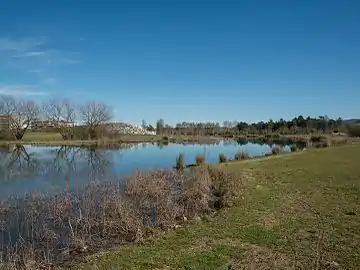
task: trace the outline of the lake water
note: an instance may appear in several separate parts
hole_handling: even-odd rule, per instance
[[[221,152],[232,159],[237,152],[245,151],[251,156],[260,156],[270,152],[273,145],[251,143],[241,144],[234,141],[222,141],[211,145],[189,145],[177,144],[159,145],[148,143],[144,143],[115,150],[73,147],[36,147],[32,146],[16,147],[9,149],[0,149],[0,199],[4,200],[10,197],[22,197],[28,193],[37,192],[53,193],[81,188],[90,181],[118,181],[124,176],[131,174],[137,169],[143,170],[164,169],[174,168],[176,159],[179,153],[184,154],[185,164],[194,164],[196,155],[205,155],[207,163],[218,163],[218,157]],[[289,147],[284,148],[289,152]]]

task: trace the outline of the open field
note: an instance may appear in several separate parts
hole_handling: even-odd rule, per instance
[[[89,257],[87,263],[73,269],[360,269],[360,189],[359,142],[333,148],[313,149],[308,151],[220,165],[223,169],[235,173],[243,190],[242,198],[232,207],[221,210],[215,215],[195,221],[190,221],[182,227],[165,234],[161,234],[141,244],[133,244],[114,251]]]

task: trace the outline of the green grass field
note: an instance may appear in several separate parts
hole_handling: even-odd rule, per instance
[[[360,164],[359,160],[360,144],[356,143],[332,148],[311,150],[303,152],[249,161],[232,163],[221,165],[226,170],[230,170],[238,175],[239,185],[243,186],[242,199],[233,207],[221,210],[214,216],[195,221],[190,221],[182,227],[141,244],[129,245],[118,250],[92,256],[87,259],[87,263],[75,267],[75,269],[360,269]]]

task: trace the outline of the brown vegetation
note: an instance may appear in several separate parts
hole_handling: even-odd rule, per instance
[[[280,146],[274,146],[273,148],[272,146],[271,153],[274,155],[278,155],[284,152],[284,149]]]
[[[180,170],[185,168],[184,157],[184,155],[183,154],[179,154],[176,159],[176,169]]]
[[[195,159],[196,159],[196,165],[199,166],[204,165],[206,163],[206,159],[204,155],[197,155]]]
[[[49,196],[44,195],[30,196],[20,201],[11,201],[1,206],[0,217],[2,221],[2,259],[1,269],[39,269],[44,266],[50,267],[55,264],[68,264],[70,259],[72,263],[86,254],[113,246],[143,239],[150,228],[166,230],[171,228],[187,219],[210,213],[219,208],[230,205],[240,193],[240,183],[230,174],[204,167],[183,172],[171,171],[137,172],[124,180],[124,190],[118,184],[103,184],[99,185],[91,184],[80,191]]]
[[[237,160],[245,160],[250,158],[249,153],[243,150],[242,150],[237,153],[235,155],[234,159]]]
[[[219,154],[219,163],[224,163],[228,161],[228,160],[225,154]]]

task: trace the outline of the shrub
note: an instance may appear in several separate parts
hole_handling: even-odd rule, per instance
[[[294,144],[290,146],[291,153],[292,152],[297,152],[299,149],[296,144]]]
[[[204,165],[206,162],[205,156],[203,155],[197,155],[196,158],[196,165],[199,166]]]
[[[225,154],[219,154],[219,163],[226,163],[227,161],[227,156],[226,158]]]
[[[183,154],[179,154],[176,159],[176,170],[177,168],[179,170],[184,169],[185,165],[184,160],[184,156]]]
[[[327,136],[315,135],[314,135],[310,137],[310,141],[314,143],[320,142],[324,142],[327,141]]]
[[[347,125],[346,128],[346,132],[349,137],[360,137],[360,124],[356,124],[354,125]]]
[[[283,148],[279,146],[274,146],[273,148],[272,146],[271,153],[274,155],[278,155],[282,153],[283,152]]]
[[[248,152],[247,152],[243,150],[242,150],[237,153],[235,155],[234,159],[237,160],[244,160],[249,159],[250,156],[249,156]]]
[[[0,140],[13,140],[13,137],[10,131],[6,131],[0,130]]]

